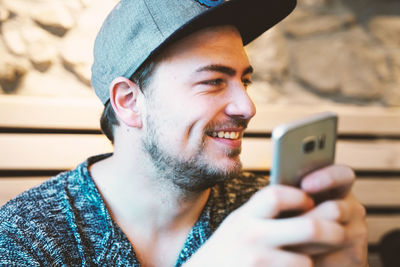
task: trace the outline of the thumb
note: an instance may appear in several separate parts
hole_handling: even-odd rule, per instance
[[[314,207],[314,200],[305,193],[299,189],[290,186],[278,185],[272,185],[264,188],[259,191],[251,197],[249,201],[240,208],[240,212],[244,212],[255,217],[266,219],[277,217],[281,212],[286,211],[291,211],[295,210],[306,211]]]

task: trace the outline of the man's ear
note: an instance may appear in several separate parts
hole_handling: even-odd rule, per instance
[[[117,117],[128,126],[132,127],[141,128],[142,124],[141,112],[138,106],[137,100],[140,93],[140,89],[138,85],[126,78],[122,77],[116,77],[112,82],[110,86],[110,103],[112,106]]]

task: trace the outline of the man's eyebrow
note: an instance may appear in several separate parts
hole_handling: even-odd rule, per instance
[[[214,65],[208,65],[200,68],[195,71],[198,72],[208,71],[215,72],[220,72],[226,74],[230,76],[234,76],[236,74],[236,70],[230,67],[222,65],[218,65],[212,64]],[[249,66],[243,71],[242,76],[244,76],[245,75],[253,72],[253,67],[251,66]]]
[[[251,66],[249,66],[243,71],[242,76],[243,76],[247,74],[250,74],[254,72],[254,68]]]

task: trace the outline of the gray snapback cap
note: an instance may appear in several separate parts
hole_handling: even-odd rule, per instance
[[[172,42],[203,28],[216,25],[234,25],[239,31],[242,37],[244,46],[290,14],[296,5],[296,0],[121,0],[110,13],[101,28],[95,41],[91,83],[97,95],[105,105],[109,99],[109,87],[114,78],[121,76],[129,79],[147,58]]]

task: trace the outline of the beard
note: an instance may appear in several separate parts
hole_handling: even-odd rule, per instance
[[[205,131],[196,151],[189,159],[185,159],[176,155],[169,153],[162,145],[160,137],[160,132],[157,127],[154,120],[149,117],[147,119],[147,132],[146,136],[142,141],[142,146],[144,150],[150,157],[160,179],[167,181],[177,187],[181,190],[189,192],[200,192],[212,187],[219,183],[230,180],[238,176],[242,169],[242,165],[239,159],[233,167],[222,169],[212,165],[204,156],[203,151],[206,142],[207,134],[212,132],[212,129],[216,129],[218,125],[209,125]],[[240,118],[233,118],[228,125],[240,126],[246,128],[248,121]],[[229,157],[238,157],[242,149],[237,149],[224,152]],[[226,122],[220,124],[227,125]]]

